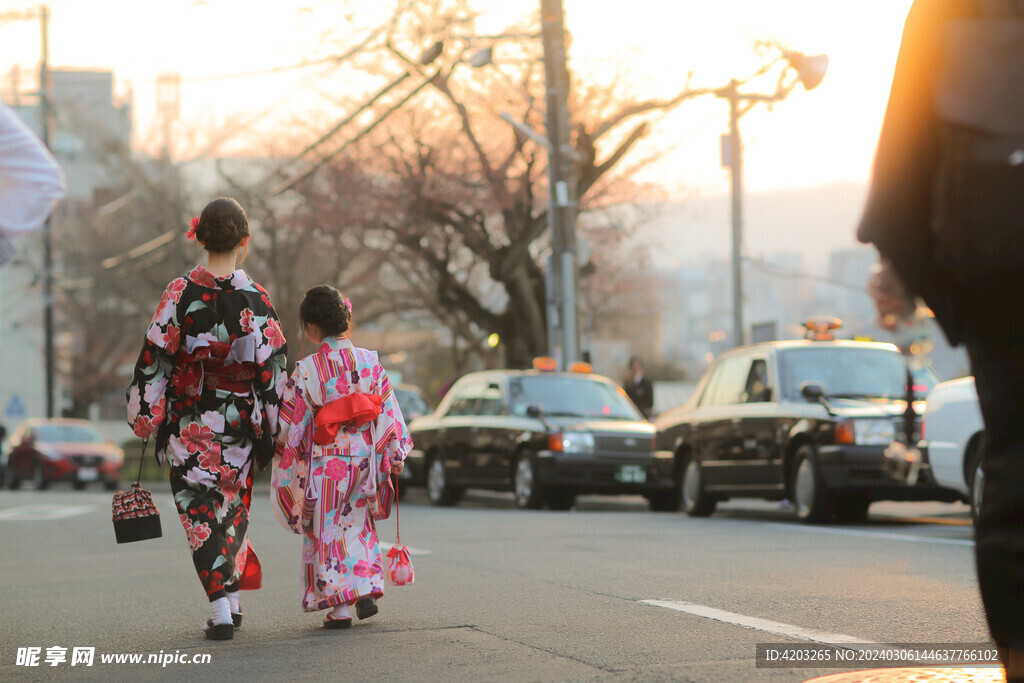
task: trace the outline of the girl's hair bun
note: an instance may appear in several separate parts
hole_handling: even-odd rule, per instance
[[[300,318],[303,323],[311,323],[317,325],[326,336],[338,336],[348,331],[351,324],[351,311],[340,291],[329,285],[317,285],[307,290],[300,305]]]

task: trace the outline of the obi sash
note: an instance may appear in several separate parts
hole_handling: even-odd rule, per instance
[[[182,394],[198,396],[203,389],[228,391],[242,394],[250,392],[256,375],[255,352],[255,335],[251,334],[236,339],[230,343],[201,339],[190,335],[186,337],[184,346],[179,353],[181,371],[172,381]]]
[[[375,420],[382,411],[382,396],[375,394],[367,394],[353,393],[333,401],[318,409],[315,415],[315,429],[313,437],[314,442],[321,445],[327,445],[334,441],[340,428],[347,424],[351,424],[356,427],[361,427]]]

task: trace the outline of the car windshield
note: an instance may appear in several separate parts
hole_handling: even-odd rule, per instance
[[[797,400],[801,399],[801,385],[806,382],[814,382],[822,384],[827,398],[874,398],[897,399],[905,397],[907,366],[902,356],[894,350],[883,348],[847,348],[836,346],[824,346],[782,350],[779,354],[779,366],[782,394],[786,399]],[[923,398],[939,380],[930,368],[924,367],[913,372],[914,390],[918,398]]]
[[[37,435],[37,440],[41,442],[52,443],[98,443],[102,441],[100,435],[90,427],[74,425],[43,425],[38,428]]]
[[[512,415],[526,416],[528,406],[534,405],[541,409],[543,416],[554,416],[590,417],[625,420],[639,420],[643,419],[631,402],[611,383],[584,377],[554,376],[527,376],[511,379],[510,384],[510,406]]]

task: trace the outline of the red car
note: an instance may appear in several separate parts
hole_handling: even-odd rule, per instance
[[[5,470],[6,485],[12,489],[18,488],[22,481],[31,481],[36,489],[46,489],[52,482],[69,481],[77,489],[83,489],[88,483],[101,482],[109,489],[116,489],[120,480],[124,451],[103,438],[89,421],[74,419],[30,419],[21,424],[10,439]]]

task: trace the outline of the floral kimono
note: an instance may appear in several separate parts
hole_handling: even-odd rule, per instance
[[[285,388],[274,473],[272,479],[272,504],[279,521],[287,529],[304,535],[302,558],[304,583],[302,606],[307,611],[322,610],[383,594],[384,564],[371,511],[378,485],[385,486],[393,463],[403,461],[413,446],[389,380],[375,352],[354,347],[349,339],[332,337],[325,340],[317,352],[299,361]],[[375,400],[380,396],[380,415],[359,428],[357,419],[342,424],[331,437],[323,438],[313,416],[324,407],[354,394],[363,394]],[[316,491],[316,504],[303,510],[307,483]]]
[[[223,596],[226,589],[259,588],[260,565],[247,539],[254,461],[263,469],[272,458],[282,392],[287,379],[285,339],[267,292],[239,269],[227,277],[216,277],[200,265],[168,285],[147,333],[128,394],[128,421],[137,436],[147,438],[155,434],[157,460],[169,462],[171,488],[199,577],[210,600]]]

